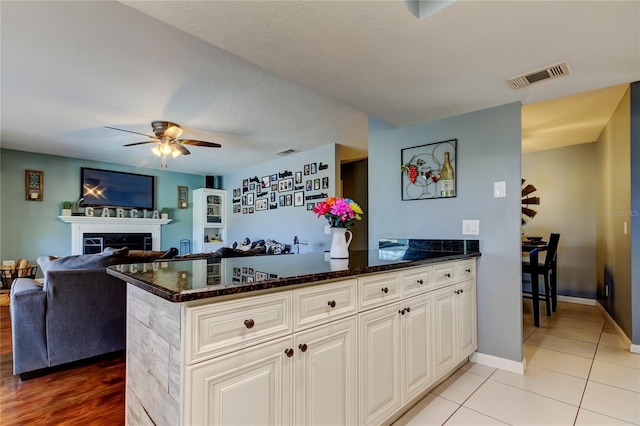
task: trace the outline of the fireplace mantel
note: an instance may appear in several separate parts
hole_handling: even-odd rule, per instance
[[[172,219],[153,219],[110,217],[70,216],[58,216],[61,221],[71,224],[72,239],[71,254],[75,255],[83,253],[83,235],[86,233],[152,233],[152,250],[161,250],[161,226],[169,223]]]

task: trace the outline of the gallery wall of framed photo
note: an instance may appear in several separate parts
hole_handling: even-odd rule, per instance
[[[336,162],[339,157],[339,147],[333,143],[313,150],[299,153],[251,167],[225,176],[225,181],[228,198],[228,240],[233,241],[247,237],[251,239],[273,239],[290,244],[294,235],[298,235],[302,241],[308,240],[307,236],[298,234],[307,230],[312,222],[322,225],[311,211],[317,203],[329,196],[335,196],[339,183],[339,167],[336,171]]]

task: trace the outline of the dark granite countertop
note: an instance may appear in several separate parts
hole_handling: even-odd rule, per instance
[[[350,251],[350,258],[326,260],[325,253],[256,256],[235,258],[215,258],[192,260],[176,260],[139,264],[110,266],[106,269],[108,273],[169,301],[174,302],[182,302],[296,285],[350,277],[365,274],[392,270],[480,256],[476,243],[470,250],[465,249],[449,251],[418,250],[406,251],[399,250],[395,247],[376,250]],[[207,271],[221,271],[219,279],[208,277]]]

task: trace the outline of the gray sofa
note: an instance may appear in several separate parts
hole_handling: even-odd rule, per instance
[[[116,250],[106,249],[103,253],[59,258],[43,256],[37,260],[44,274],[44,285],[30,278],[19,278],[13,282],[10,297],[13,350],[13,362],[14,374],[22,374],[125,349],[126,291],[125,282],[107,274],[106,266],[144,262],[175,257],[177,249],[173,248],[166,252],[131,252],[127,249]]]

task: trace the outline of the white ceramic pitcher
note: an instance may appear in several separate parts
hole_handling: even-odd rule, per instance
[[[336,259],[344,259],[349,257],[349,253],[348,248],[352,240],[352,232],[346,228],[332,227],[332,240],[330,250],[330,257]],[[347,240],[346,234],[348,234],[348,238]]]

